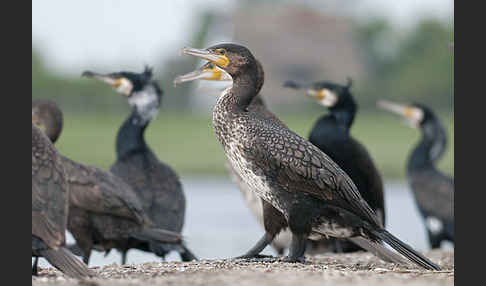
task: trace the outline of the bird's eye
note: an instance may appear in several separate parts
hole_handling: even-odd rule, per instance
[[[209,65],[208,63],[208,68],[211,69],[215,68],[214,67],[214,66],[211,62]]]
[[[226,50],[223,49],[219,50],[219,53],[222,55],[226,54],[225,53],[225,51]]]

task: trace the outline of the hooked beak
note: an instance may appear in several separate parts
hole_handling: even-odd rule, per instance
[[[121,84],[121,82],[119,78],[116,78],[111,75],[107,74],[101,74],[90,71],[84,71],[81,76],[84,77],[93,78],[99,80],[108,84],[116,88],[117,87]]]
[[[283,87],[291,88],[297,90],[301,89],[305,89],[308,96],[316,98],[319,102],[325,99],[327,94],[330,92],[326,89],[317,90],[312,87],[312,84],[300,84],[296,82],[289,80],[288,80],[284,83]]]
[[[405,119],[409,119],[412,115],[413,111],[412,107],[411,107],[407,105],[399,104],[384,100],[380,100],[377,102],[377,106],[382,109],[386,110],[399,115],[405,118]]]
[[[225,67],[229,64],[229,59],[224,55],[219,55],[207,50],[186,47],[180,50],[181,55],[182,54],[191,55],[204,59],[213,63],[219,66],[220,67]]]

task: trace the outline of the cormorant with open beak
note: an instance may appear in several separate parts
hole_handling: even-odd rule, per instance
[[[291,239],[291,234],[288,228],[285,218],[281,212],[276,209],[269,203],[259,197],[243,179],[233,168],[230,162],[226,161],[226,166],[233,181],[239,189],[247,206],[258,221],[265,229],[265,234],[260,241],[245,254],[238,258],[266,257],[259,254],[270,242],[272,246],[280,256],[285,250],[289,248]],[[212,62],[209,62],[192,72],[175,78],[174,85],[189,81],[197,80],[220,81],[232,81],[231,76]],[[257,94],[250,103],[247,109],[258,113],[262,116],[286,126],[283,122],[276,117],[267,107],[260,92],[264,82],[264,71],[260,62],[256,59],[257,69]],[[305,252],[315,254],[330,250],[330,244],[328,238],[317,241],[308,240],[308,244]]]
[[[272,205],[284,215],[292,235],[292,239],[289,254],[284,260],[290,262],[304,261],[304,255],[307,239],[319,239],[328,237],[347,238],[353,241],[360,241],[385,253],[385,247],[379,243],[384,241],[410,260],[427,269],[440,269],[435,264],[384,229],[376,215],[361,196],[355,185],[346,173],[322,151],[306,140],[274,120],[264,117],[261,113],[248,110],[248,106],[257,93],[257,66],[255,58],[247,48],[236,44],[221,44],[205,49],[183,48],[182,53],[199,57],[212,62],[229,74],[233,81],[232,86],[221,94],[213,110],[213,126],[217,137],[223,147],[225,153],[233,168],[258,195]],[[404,262],[398,254],[390,251],[389,259],[399,263]]]
[[[350,90],[352,84],[351,79],[348,79],[348,83],[344,85],[326,81],[321,81],[310,84],[301,84],[291,81],[284,82],[285,87],[305,90],[306,94],[317,101],[319,104],[328,108],[329,112],[318,119],[311,130],[309,137],[309,141],[330,157],[353,181],[361,195],[377,215],[383,225],[385,225],[385,205],[382,179],[371,157],[365,147],[350,134],[350,130],[354,121],[358,106]],[[352,243],[342,241],[337,241],[337,248],[345,252],[357,251],[361,249]]]
[[[134,240],[149,243],[165,243],[180,244],[182,240],[181,234],[154,227],[152,222],[143,208],[141,202],[131,187],[123,180],[110,172],[106,172],[98,168],[78,163],[64,156],[59,155],[62,164],[66,172],[67,182],[70,188],[69,197],[69,212],[67,227],[72,234],[76,241],[76,245],[71,245],[69,249],[78,255],[83,256],[83,261],[88,264],[92,249],[109,252],[113,248],[125,251],[131,248]],[[53,143],[58,139],[62,129],[62,112],[54,101],[38,100],[32,103],[32,122],[47,134]]]
[[[386,101],[379,101],[378,106],[383,109],[387,110],[402,116],[411,127],[420,129],[422,136],[421,140],[414,148],[408,159],[407,168],[407,173],[409,184],[412,190],[419,210],[424,220],[430,244],[432,248],[439,248],[442,241],[449,241],[454,243],[454,179],[437,170],[435,165],[445,151],[446,141],[446,133],[438,118],[430,108],[422,104],[415,103],[410,105],[406,105],[398,104]]]
[[[182,186],[178,176],[172,168],[158,159],[156,155],[150,148],[146,142],[144,136],[146,128],[159,111],[161,104],[162,91],[157,83],[152,78],[152,69],[147,67],[142,73],[126,72],[119,72],[107,74],[101,74],[89,71],[84,72],[83,76],[100,80],[112,86],[116,92],[125,96],[132,109],[130,114],[118,130],[116,141],[116,149],[117,161],[109,168],[112,173],[124,179],[134,190],[142,202],[144,208],[156,227],[180,233],[184,224],[186,205],[186,201]],[[187,248],[183,242],[176,244],[147,243],[146,241],[131,240],[131,247],[146,251],[150,251],[163,258],[171,251],[177,251],[183,261],[197,260],[196,256]],[[122,251],[122,264],[126,259],[126,251]]]

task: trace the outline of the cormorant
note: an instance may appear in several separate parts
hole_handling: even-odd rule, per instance
[[[64,168],[58,152],[52,145],[49,139],[32,123],[32,255],[35,259],[32,271],[32,275],[38,275],[38,270],[37,265],[39,257],[43,257],[58,269],[67,275],[78,279],[82,279],[94,275],[88,267],[74,256],[65,246],[65,237],[69,208],[68,196],[70,192]]]
[[[228,169],[232,181],[236,184],[240,191],[248,208],[265,230],[265,234],[262,238],[253,248],[239,258],[264,257],[258,254],[270,243],[279,255],[283,255],[285,249],[289,248],[291,239],[291,234],[287,227],[287,223],[282,213],[273,207],[271,204],[260,198],[233,168],[228,159],[225,164]],[[181,83],[198,79],[216,81],[232,81],[231,77],[223,70],[211,62],[209,62],[204,65],[193,72],[177,77],[174,81],[174,85]],[[264,83],[264,70],[259,60],[255,59],[257,66],[257,82],[256,95],[248,106],[248,110],[260,113],[263,117],[267,117],[280,124],[286,126],[283,122],[274,115],[267,107],[260,93],[259,93]],[[327,239],[317,242],[308,240],[307,253],[315,253],[327,251],[330,246]]]
[[[306,85],[301,84],[291,81],[284,82],[284,86],[296,89],[304,89],[308,95],[317,100],[319,104],[329,108],[329,112],[318,119],[311,131],[309,137],[309,141],[330,157],[353,181],[361,195],[376,214],[384,226],[385,224],[385,205],[382,178],[366,148],[350,134],[350,130],[354,121],[358,106],[350,90],[352,82],[349,78],[347,85],[341,85],[333,82],[321,81]],[[344,252],[351,252],[361,250],[361,248],[352,243],[338,240],[336,247]]]
[[[213,125],[217,137],[234,169],[255,192],[284,215],[292,235],[292,239],[289,254],[284,260],[290,262],[305,261],[304,255],[307,239],[315,240],[328,237],[347,238],[354,242],[358,241],[380,250],[376,252],[392,254],[386,258],[402,263],[397,254],[386,249],[380,242],[384,241],[410,260],[426,269],[440,269],[435,264],[384,229],[376,215],[361,196],[355,185],[346,173],[322,151],[309,142],[279,123],[256,112],[246,109],[257,92],[257,67],[255,59],[247,48],[237,44],[221,44],[205,49],[184,48],[181,52],[208,60],[217,65],[229,74],[233,80],[233,84],[221,94],[213,111]]]
[[[143,208],[142,204],[131,187],[125,181],[113,174],[94,167],[81,164],[59,154],[60,161],[65,169],[70,190],[69,197],[69,213],[67,227],[72,234],[76,241],[76,245],[69,248],[79,255],[83,255],[83,261],[88,264],[92,249],[109,252],[113,247],[124,252],[133,247],[134,240],[150,243],[167,243],[180,244],[182,240],[180,234],[155,227]],[[54,140],[58,138],[61,130],[59,121],[48,119],[57,118],[62,118],[62,112],[54,102],[40,100],[33,103],[32,109],[33,116],[32,120]]]
[[[410,125],[415,128],[420,128],[422,136],[420,141],[413,150],[408,159],[407,168],[407,173],[409,184],[413,192],[419,210],[424,220],[430,244],[432,248],[439,248],[442,241],[449,241],[454,243],[454,179],[442,173],[436,169],[435,164],[440,158],[445,150],[446,142],[446,133],[444,128],[435,114],[430,108],[422,104],[416,103],[409,105],[402,105],[386,101],[379,101],[378,106],[384,109],[398,114],[405,118]]]
[[[120,72],[103,75],[89,71],[84,71],[83,76],[100,80],[111,85],[119,93],[126,96],[128,102],[132,107],[132,111],[119,129],[116,140],[116,150],[117,160],[110,168],[111,172],[126,181],[134,190],[140,199],[145,210],[154,223],[155,226],[175,232],[180,233],[183,227],[185,215],[186,201],[182,186],[178,176],[172,168],[158,159],[146,142],[144,136],[145,130],[160,108],[161,104],[162,91],[157,83],[152,78],[152,69],[147,67],[142,73]],[[197,260],[196,256],[188,249],[182,241],[178,244],[150,244],[145,241],[133,241],[134,247],[144,251],[150,251],[163,258],[171,251],[178,251],[182,261]],[[126,258],[126,250],[122,254],[123,264]]]

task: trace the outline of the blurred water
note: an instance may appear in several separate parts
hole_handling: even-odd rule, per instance
[[[263,234],[263,230],[245,206],[239,191],[228,178],[182,178],[187,200],[186,222],[183,233],[186,238],[188,247],[200,258],[227,258],[240,255],[247,251]],[[428,250],[429,248],[423,224],[406,183],[400,182],[385,182],[385,189],[387,228],[390,232],[420,251]],[[113,251],[105,258],[102,253],[93,251],[90,261],[90,266],[104,265],[121,262],[121,257],[117,251]],[[151,261],[157,261],[161,259],[152,254],[136,250],[129,250],[127,263],[141,263]],[[168,261],[180,259],[175,252],[166,257]],[[38,264],[43,267],[50,265],[42,258]],[[263,253],[274,254],[272,247],[267,247]],[[74,241],[69,233],[68,244]]]

